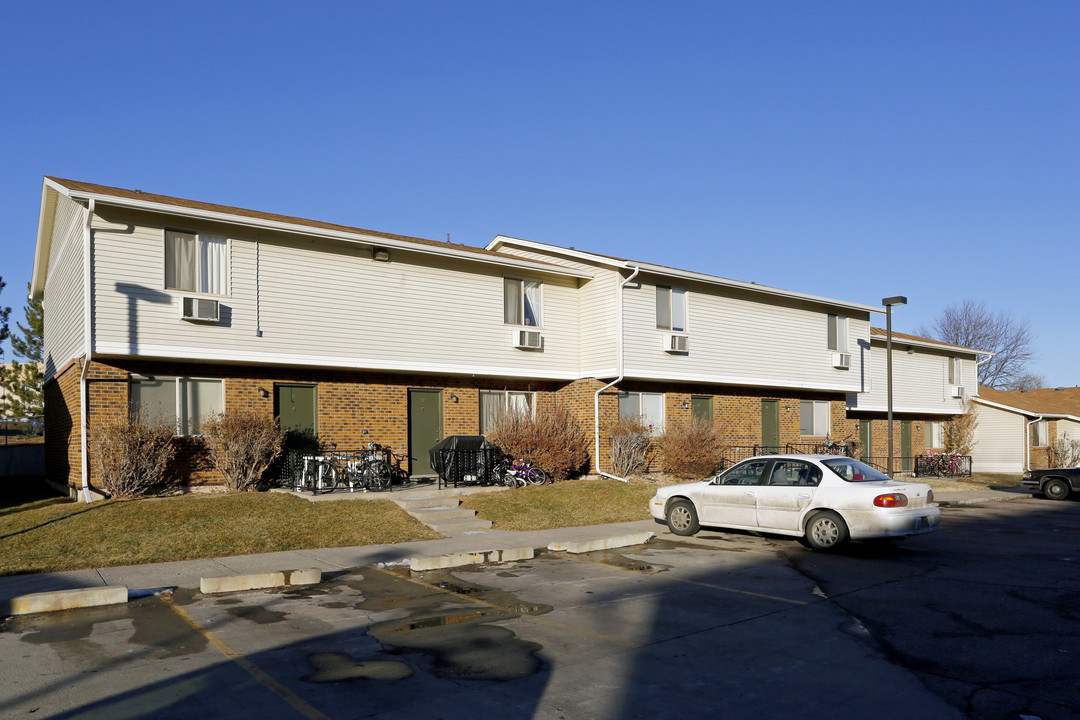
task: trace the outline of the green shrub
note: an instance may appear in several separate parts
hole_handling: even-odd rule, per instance
[[[535,418],[524,412],[505,412],[496,421],[494,427],[487,435],[487,439],[508,456],[528,459],[547,472],[553,480],[561,480],[579,473],[588,460],[588,447],[586,437],[577,421],[566,409],[557,406],[553,409],[537,413]]]
[[[656,443],[662,454],[662,464],[664,472],[682,478],[699,478],[712,474],[720,463],[723,453],[723,442],[718,431],[711,423],[696,420],[689,422],[676,421],[669,424],[664,434],[656,439]]]

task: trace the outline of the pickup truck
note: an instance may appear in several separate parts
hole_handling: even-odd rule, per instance
[[[1043,494],[1049,499],[1056,500],[1064,500],[1073,492],[1080,492],[1080,467],[1074,468],[1061,468],[1026,471],[1023,475],[1020,484],[1024,487]]]

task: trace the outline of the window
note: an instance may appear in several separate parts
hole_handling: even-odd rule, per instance
[[[1043,447],[1048,445],[1048,421],[1044,420],[1040,420],[1032,424],[1032,445],[1035,447]]]
[[[825,436],[829,433],[830,419],[830,403],[825,401],[802,400],[800,404],[800,430],[802,436]]]
[[[520,391],[491,391],[481,390],[479,396],[480,434],[485,435],[491,431],[499,419],[505,412],[510,411],[526,414],[530,417],[535,417],[535,393]]]
[[[738,464],[722,474],[713,482],[714,484],[729,485],[760,485],[761,476],[768,461],[759,461],[755,460]]]
[[[930,422],[931,430],[930,447],[935,449],[944,448],[944,423],[939,421]]]
[[[684,332],[686,328],[687,313],[686,292],[682,290],[678,290],[667,287],[657,286],[656,291],[656,325],[658,329],[670,330],[674,332]]]
[[[691,414],[694,422],[703,423],[709,425],[713,425],[713,398],[710,396],[691,396]]]
[[[619,418],[639,417],[649,428],[651,435],[661,435],[664,431],[664,394],[660,393],[636,392],[619,392]]]
[[[217,380],[176,377],[141,377],[132,379],[130,387],[130,412],[144,411],[146,419],[150,421],[160,420],[175,427],[178,435],[199,435],[201,421],[211,415],[223,411],[223,381]]]
[[[843,352],[847,352],[848,348],[848,318],[832,314],[827,315],[827,337],[828,349]]]
[[[774,486],[818,486],[822,477],[821,471],[817,466],[800,461],[779,460],[774,462],[767,485]]]
[[[961,367],[959,358],[948,358],[947,362],[948,370],[948,383],[954,385],[961,385]]]
[[[222,237],[174,231],[165,231],[165,288],[212,294],[226,294],[227,240]]]
[[[504,278],[504,323],[537,327],[541,325],[541,283],[510,278]]]

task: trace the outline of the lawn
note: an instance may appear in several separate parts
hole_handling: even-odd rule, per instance
[[[193,494],[183,496],[99,501],[89,505],[60,498],[20,499],[0,507],[0,575],[137,564],[300,549],[393,543],[441,537],[388,500],[363,500],[315,503],[281,493],[239,493],[235,494]]]

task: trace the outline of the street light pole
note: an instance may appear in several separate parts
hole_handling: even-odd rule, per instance
[[[891,311],[893,305],[907,305],[907,298],[903,296],[893,296],[882,299],[882,303],[886,308],[887,354],[887,430],[888,444],[887,473],[888,477],[893,477],[893,459],[894,453],[893,430],[893,395],[892,346]]]

